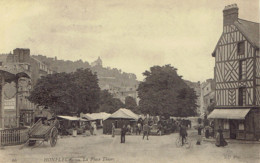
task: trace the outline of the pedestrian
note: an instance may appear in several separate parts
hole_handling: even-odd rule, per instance
[[[216,141],[215,145],[218,147],[223,146],[223,147],[227,145],[227,143],[224,138],[222,129],[219,127],[216,137]]]
[[[96,122],[94,122],[93,125],[93,135],[94,135],[98,134],[96,133],[97,129]]]
[[[135,129],[136,135],[137,135],[139,131],[137,130],[139,130],[138,125],[138,124],[135,125]]]
[[[215,129],[215,124],[213,120],[210,125],[212,129],[211,136],[214,137]]]
[[[127,126],[127,132],[131,134],[131,127],[129,123]]]
[[[147,140],[150,140],[148,139],[149,133],[150,128],[148,124],[146,123],[143,127],[143,140],[145,136],[147,136]]]
[[[139,124],[138,122],[138,132],[140,136],[140,134],[142,129],[140,128],[142,127],[140,122]]]
[[[159,134],[161,137],[162,129],[161,123],[158,123],[158,127],[157,134]]]
[[[90,136],[90,126],[88,122],[87,122],[85,126],[85,136]]]
[[[121,143],[125,143],[125,135],[127,131],[125,130],[127,130],[125,125],[123,125],[123,127],[121,129]]]
[[[182,139],[182,147],[184,144],[184,140],[186,143],[187,132],[186,128],[184,124],[181,124],[180,127],[180,135]]]
[[[90,132],[92,136],[94,131],[93,123],[93,121],[90,126]]]
[[[113,122],[112,124],[112,137],[116,136],[115,135],[115,126]]]
[[[201,145],[202,136],[201,132],[203,128],[202,123],[201,125],[201,120],[199,117],[198,121],[199,125],[198,123],[198,137],[196,145]]]

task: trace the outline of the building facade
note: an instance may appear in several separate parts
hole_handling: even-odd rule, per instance
[[[233,4],[225,7],[223,11],[223,31],[221,36],[212,55],[215,59],[215,71],[214,75],[216,83],[215,92],[216,107],[208,117],[215,119],[215,129],[222,128],[224,132],[224,136],[227,138],[236,139],[243,139],[252,140],[259,139],[260,135],[260,62],[259,43],[260,45],[259,36],[259,23],[249,21],[238,18],[238,8],[236,4]]]
[[[212,79],[207,79],[206,81],[201,84],[201,113],[203,113],[203,118],[205,114],[209,114],[208,107],[212,105],[214,105],[215,101],[215,81]]]
[[[12,128],[16,124],[14,120],[14,115],[18,112],[15,110],[19,110],[19,121],[24,125],[29,126],[34,123],[34,111],[36,107],[34,104],[29,101],[27,97],[29,96],[33,86],[35,85],[37,81],[40,77],[45,75],[54,73],[54,71],[50,69],[47,65],[38,60],[34,58],[30,55],[30,49],[17,48],[13,50],[13,53],[7,54],[6,57],[2,57],[1,63],[0,67],[9,71],[14,72],[24,72],[30,76],[30,78],[20,77],[17,82],[17,87],[14,82],[9,84],[5,84],[3,88],[4,92],[4,104],[3,108],[5,111],[5,115],[4,119],[5,123],[5,128]]]

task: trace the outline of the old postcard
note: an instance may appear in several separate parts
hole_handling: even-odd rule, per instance
[[[57,162],[72,163],[84,162],[107,163],[137,163],[142,162],[161,163],[188,163],[192,162],[207,163],[215,162],[232,163],[242,162],[249,163],[260,163],[260,28],[259,0],[166,0],[162,1],[154,0],[32,0],[1,0],[0,6],[0,163],[53,163]]]

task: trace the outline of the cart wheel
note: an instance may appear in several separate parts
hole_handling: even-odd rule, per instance
[[[187,137],[185,143],[185,148],[188,149],[191,147],[191,142]]]
[[[182,146],[182,140],[180,136],[176,139],[176,143],[175,141],[176,145],[177,148],[178,146],[178,148]]]
[[[50,143],[51,147],[54,147],[56,145],[58,137],[58,131],[56,127],[53,127],[50,134]]]

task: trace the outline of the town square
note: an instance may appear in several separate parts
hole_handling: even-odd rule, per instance
[[[146,162],[150,163],[165,162],[188,163],[193,162],[256,163],[260,161],[260,27],[259,0],[246,1],[242,0],[187,0],[183,1],[173,0],[158,1],[154,0],[137,0],[129,1],[113,0],[109,1],[103,0],[47,0],[43,1],[37,0],[2,0],[0,4],[0,38],[1,42],[0,51],[0,162],[42,163],[40,162],[92,162],[127,163]]]

